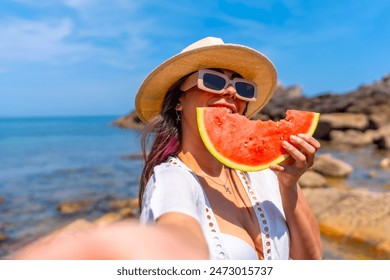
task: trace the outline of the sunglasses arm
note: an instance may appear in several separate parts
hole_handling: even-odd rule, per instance
[[[180,90],[184,92],[188,90],[197,85],[198,81],[199,74],[200,73],[196,72],[191,75],[181,84],[180,89]]]

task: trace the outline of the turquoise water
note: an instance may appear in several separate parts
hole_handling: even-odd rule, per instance
[[[0,244],[0,256],[6,253],[10,245],[48,231],[60,223],[66,221],[56,209],[60,202],[88,199],[95,201],[103,200],[109,197],[117,199],[137,196],[138,182],[142,161],[125,159],[123,155],[140,153],[139,132],[130,130],[124,130],[111,126],[111,122],[116,119],[116,116],[101,117],[34,118],[0,119],[0,233],[7,235],[7,240]],[[100,215],[105,211],[104,207],[100,209],[93,209],[88,213],[84,213],[91,219]]]

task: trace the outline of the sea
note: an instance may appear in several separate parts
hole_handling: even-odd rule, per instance
[[[140,131],[116,128],[111,123],[120,116],[108,116],[86,117],[0,118],[0,236],[6,237],[0,243],[0,259],[10,253],[21,244],[47,233],[77,218],[73,215],[62,215],[57,209],[61,202],[87,200],[97,202],[109,199],[121,199],[137,197],[139,179],[143,163],[140,157]],[[369,185],[371,191],[378,192],[389,191],[384,185],[389,182],[389,173],[379,169],[378,164],[383,155],[368,148],[351,151],[345,150],[337,150],[324,146],[321,153],[330,153],[340,159],[354,164],[356,171],[343,183],[357,188]],[[103,207],[96,207],[85,212],[83,218],[93,220],[103,215],[107,209]],[[329,245],[329,251],[325,254],[330,258],[342,259],[343,255]]]
[[[140,155],[140,131],[126,130],[112,126],[112,122],[119,116],[100,116],[94,117],[7,118],[0,119],[0,232],[8,238],[0,244],[0,257],[10,251],[15,244],[47,232],[75,218],[71,215],[65,216],[60,214],[57,209],[60,202],[86,200],[97,201],[109,198],[116,199],[122,199],[137,196],[139,178],[143,161],[139,158],[129,159],[126,155]],[[96,209],[85,214],[90,221],[104,214],[104,209]]]

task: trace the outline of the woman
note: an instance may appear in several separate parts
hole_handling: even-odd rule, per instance
[[[154,223],[159,227],[171,230],[173,235],[180,237],[190,246],[214,259],[320,259],[322,254],[319,230],[316,220],[307,203],[297,182],[300,177],[313,163],[315,153],[320,147],[319,142],[312,137],[305,135],[292,136],[290,140],[297,148],[286,141],[282,144],[291,157],[282,165],[272,165],[268,170],[248,173],[233,170],[223,165],[208,152],[203,143],[198,132],[195,111],[196,107],[225,107],[229,112],[252,116],[262,108],[271,97],[277,81],[275,68],[265,56],[255,50],[240,45],[226,44],[219,38],[208,37],[196,42],[185,49],[179,54],[167,60],[150,73],[141,86],[136,97],[136,110],[139,116],[147,125],[143,139],[145,162],[140,184],[141,223]],[[146,157],[146,147],[151,135],[156,136]],[[250,196],[248,192],[254,192],[256,196]]]
[[[224,44],[221,39],[209,37],[196,42],[152,71],[142,84],[136,97],[136,109],[140,118],[148,124],[143,141],[144,151],[149,137],[153,132],[155,137],[142,174],[140,186],[141,221],[152,225],[141,226],[135,221],[126,221],[103,227],[71,227],[53,233],[40,239],[12,255],[9,259],[289,259],[320,259],[322,254],[318,225],[297,184],[298,179],[313,163],[315,152],[321,147],[315,139],[306,135],[297,135],[290,139],[298,148],[285,141],[284,147],[291,157],[284,165],[272,165],[270,169],[259,172],[245,173],[230,169],[220,163],[206,150],[198,133],[195,116],[195,107],[213,106],[224,107],[230,112],[252,116],[263,107],[270,98],[276,84],[276,72],[271,62],[257,51],[240,45]],[[248,196],[248,192],[254,192],[255,198]],[[222,82],[219,89],[215,82]]]

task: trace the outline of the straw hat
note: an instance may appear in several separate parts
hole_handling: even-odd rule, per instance
[[[213,37],[207,37],[192,44],[176,55],[165,61],[152,71],[146,78],[141,85],[136,96],[135,103],[136,111],[141,120],[146,123],[160,113],[163,99],[169,88],[177,81],[184,76],[188,74],[203,68],[218,68],[231,70],[238,73],[244,78],[256,82],[258,89],[256,102],[249,102],[248,109],[246,115],[250,117],[260,110],[270,99],[277,83],[277,76],[275,68],[270,60],[265,56],[259,52],[246,46],[234,44],[225,44],[222,39]]]

